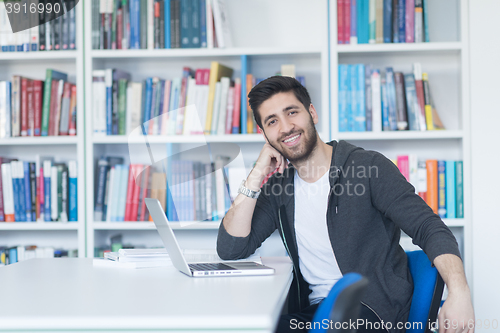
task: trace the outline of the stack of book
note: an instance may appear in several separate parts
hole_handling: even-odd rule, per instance
[[[148,78],[142,82],[132,82],[130,73],[117,69],[93,70],[93,93],[94,135],[119,135],[134,134],[157,135],[210,135],[259,133],[246,97],[253,86],[264,79],[257,79],[251,74],[245,74],[246,79],[243,85],[239,77],[232,81],[233,69],[214,61],[209,69],[205,68],[195,70],[184,66],[182,77],[166,80],[156,77]],[[295,73],[295,65],[282,65],[282,75]],[[298,76],[297,80],[305,85],[304,76]],[[292,68],[287,72],[286,68]]]
[[[159,200],[170,221],[215,221],[223,217],[231,205],[231,199],[227,183],[225,182],[223,172],[227,172],[224,166],[228,163],[226,157],[217,156],[214,163],[204,163],[192,161],[171,161],[166,172],[156,172],[146,165],[137,164],[125,165],[122,158],[116,157],[103,157],[98,162],[98,170],[96,176],[97,189],[95,197],[94,214],[94,221],[120,222],[125,221],[152,221],[145,204],[144,198],[155,198]],[[166,180],[170,179],[170,185]]]
[[[342,64],[338,66],[339,74],[339,90],[338,94],[339,116],[339,132],[387,131],[410,130],[420,131],[445,129],[434,106],[431,97],[427,72],[423,74],[419,63],[414,63],[413,68],[413,73],[394,72],[392,67],[387,67],[385,73],[373,68],[369,65],[359,64],[348,65]]]
[[[35,245],[30,245],[28,246],[12,246],[8,247],[4,246],[0,246],[0,266],[7,265],[35,258],[43,258],[66,257],[78,257],[78,250],[73,250],[55,249],[52,247],[38,247]]]
[[[397,156],[393,161],[398,167],[400,171],[405,177],[415,188],[416,192],[420,195],[433,210],[437,214],[442,218],[464,218],[464,204],[463,197],[464,193],[463,184],[463,161],[443,160],[432,160],[418,161],[415,154]]]
[[[76,50],[76,11],[75,6],[78,0],[68,0],[60,3],[55,1],[41,0],[21,0],[13,2],[2,2],[0,6],[0,42],[1,52],[22,52],[45,51],[72,50]],[[14,22],[14,24],[20,24],[30,26],[31,28],[14,33],[8,16],[8,12],[21,13],[24,11],[26,14],[22,16],[23,22]],[[9,17],[11,19],[20,17],[16,16]],[[35,15],[35,11],[39,14]]]
[[[11,158],[0,157],[1,172],[0,183],[0,222],[72,222],[77,221],[77,176],[76,161],[69,161],[68,164],[62,163],[54,163],[52,158],[44,158],[37,155],[36,162],[19,161]]]
[[[229,16],[227,12],[224,0],[92,0],[92,49],[151,49],[232,47],[231,32],[228,20]]]
[[[69,83],[67,74],[51,69],[47,69],[45,81],[32,79],[20,76],[13,76],[12,81],[0,81],[0,138],[24,136],[41,136],[76,135],[76,91],[76,85]]]
[[[337,0],[338,44],[394,43],[412,43],[429,42],[428,15],[428,0]]]

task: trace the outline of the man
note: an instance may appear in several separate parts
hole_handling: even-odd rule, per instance
[[[318,121],[318,115],[305,88],[293,78],[274,76],[259,83],[249,94],[249,102],[258,125],[262,129],[266,142],[253,169],[240,188],[239,194],[221,223],[217,244],[218,255],[225,260],[248,257],[272,233],[278,229],[286,249],[294,264],[294,278],[289,295],[289,315],[282,316],[278,325],[278,332],[297,331],[298,323],[310,322],[318,305],[337,281],[347,272],[357,272],[368,278],[369,285],[362,299],[360,318],[373,325],[358,328],[358,332],[404,332],[397,324],[407,322],[411,301],[413,282],[407,266],[406,256],[399,244],[401,229],[412,238],[414,243],[421,247],[438,270],[448,287],[449,295],[439,314],[440,333],[445,332],[445,319],[448,323],[446,332],[474,332],[470,325],[474,320],[474,312],[456,240],[450,230],[419,196],[392,162],[379,153],[362,149],[344,141],[324,143],[314,128]],[[274,170],[278,171],[260,188],[265,176]],[[452,329],[451,323],[463,323],[460,329]],[[287,159],[292,165],[286,166]]]

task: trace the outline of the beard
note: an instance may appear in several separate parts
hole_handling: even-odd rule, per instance
[[[289,161],[293,164],[296,163],[300,163],[306,161],[312,153],[316,147],[318,139],[317,134],[312,117],[310,117],[310,121],[307,127],[302,131],[293,129],[291,132],[284,135],[278,140],[276,142],[272,142],[268,140],[270,145],[275,149]],[[285,137],[288,137],[294,134],[300,134],[301,134],[300,140],[302,141],[299,144],[292,147],[289,147],[283,144],[282,141]]]

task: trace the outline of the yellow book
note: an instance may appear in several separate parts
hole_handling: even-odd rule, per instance
[[[214,102],[215,92],[215,84],[219,81],[221,77],[227,77],[231,78],[234,70],[215,61],[211,63],[211,66],[209,80],[209,87],[207,109],[206,114],[204,134],[210,134],[211,131]]]
[[[426,73],[422,73],[422,78],[424,91],[425,111],[425,116],[426,120],[427,130],[435,130],[433,116],[431,103],[430,96],[430,91],[428,78],[428,74]]]

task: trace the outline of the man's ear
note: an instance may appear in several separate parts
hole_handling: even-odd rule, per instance
[[[313,122],[315,125],[319,122],[319,118],[317,112],[314,107],[312,103],[311,103],[309,108],[309,112],[313,120]]]

